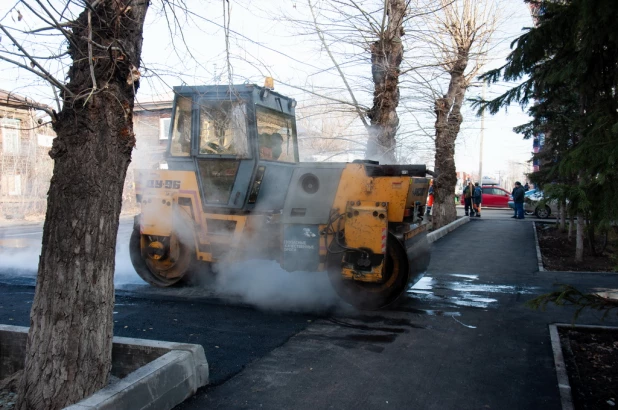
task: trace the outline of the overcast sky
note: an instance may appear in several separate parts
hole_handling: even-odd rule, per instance
[[[261,85],[266,74],[276,78],[276,90],[299,100],[299,106],[312,103],[314,97],[296,88],[286,87],[283,83],[302,88],[341,87],[341,79],[332,72],[320,73],[321,68],[330,68],[332,64],[314,36],[304,36],[293,24],[273,18],[285,15],[300,19],[309,19],[305,1],[279,0],[230,0],[230,62],[233,68],[233,83],[249,82]],[[172,86],[184,83],[192,85],[228,82],[227,61],[224,32],[223,1],[188,0],[189,14],[179,14],[179,24],[174,24],[172,14],[162,12],[160,1],[154,0],[149,10],[144,34],[143,59],[147,71],[142,70],[145,78],[138,93],[138,100],[147,101],[167,97]],[[533,143],[512,132],[512,128],[527,121],[527,117],[519,107],[511,107],[508,112],[485,117],[484,174],[488,175],[507,169],[508,161],[525,162],[530,158]],[[532,24],[528,9],[521,0],[503,0],[500,7],[503,20],[496,34],[496,41],[487,69],[503,65],[511,41],[522,32],[522,28]],[[465,120],[456,149],[456,162],[459,171],[478,172],[480,121],[469,108],[464,112]],[[51,89],[25,71],[18,71],[5,62],[0,61],[0,88],[31,97],[47,103],[53,102]],[[12,0],[3,0],[0,9],[2,24],[24,30],[40,27],[33,17],[21,4],[16,7],[24,17],[19,22],[15,11],[7,14],[16,3]],[[46,43],[29,39],[23,45],[39,54],[62,49],[56,38],[45,39]],[[426,107],[422,127],[425,133],[432,134],[431,107]],[[404,132],[418,126],[415,120],[404,112],[400,112]],[[428,145],[428,138],[408,137],[406,144]],[[63,79],[65,67],[50,64],[50,69],[58,78]],[[489,97],[507,89],[507,85],[499,85],[487,90],[485,94]],[[358,100],[370,106],[372,94],[359,92]],[[1,35],[0,46],[12,49],[6,35]],[[480,95],[480,87],[469,90],[469,97]],[[366,68],[361,65],[350,71],[351,77]]]

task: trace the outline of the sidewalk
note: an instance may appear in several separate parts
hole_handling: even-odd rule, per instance
[[[432,261],[426,277],[411,291],[407,300],[395,310],[376,312],[361,312],[352,316],[318,320],[279,348],[248,366],[242,372],[223,384],[202,389],[177,409],[223,408],[228,409],[357,409],[561,409],[548,328],[549,323],[572,321],[573,309],[551,307],[545,312],[532,311],[523,305],[525,301],[550,290],[555,282],[572,283],[584,289],[596,287],[615,288],[615,276],[608,274],[538,272],[532,223],[527,221],[474,219],[432,245]],[[590,313],[584,313],[577,323],[617,325],[616,319],[601,322]]]

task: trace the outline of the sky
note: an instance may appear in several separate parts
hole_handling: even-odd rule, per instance
[[[322,104],[314,95],[302,90],[311,90],[340,99],[348,99],[341,80],[315,34],[310,34],[297,22],[311,19],[306,3],[292,0],[241,0],[219,1],[187,0],[189,12],[176,10],[176,17],[158,0],[154,0],[149,10],[144,31],[142,79],[137,101],[150,101],[169,97],[172,86],[184,84],[194,85],[218,83],[225,84],[231,78],[233,83],[249,82],[261,85],[265,76],[274,76],[276,90],[299,101],[298,113],[305,107]],[[521,108],[514,106],[496,115],[485,116],[483,167],[485,175],[493,175],[508,168],[508,162],[525,163],[531,156],[532,144],[513,132],[512,127],[529,121]],[[431,143],[433,124],[430,104],[414,102],[415,91],[412,87],[405,96],[419,113],[414,118],[400,105],[401,130],[407,149],[411,149],[411,160],[430,161],[433,155],[427,148]],[[494,68],[503,64],[511,41],[523,32],[521,28],[532,24],[528,9],[521,0],[498,0],[501,17],[486,69]],[[481,121],[469,107],[464,107],[464,122],[456,147],[456,163],[458,171],[477,172],[479,164]],[[0,60],[0,88],[19,93],[49,104],[53,104],[52,89],[23,69],[17,70],[8,63]],[[357,99],[364,104],[371,105],[371,93],[366,81],[368,64],[351,64],[347,59],[355,50],[333,42],[332,47],[354,86]],[[26,9],[13,0],[2,0],[0,7],[0,24],[25,30],[41,27],[40,22]],[[36,55],[64,50],[58,37],[35,38],[26,36],[23,45]],[[57,78],[63,80],[66,66],[53,62],[42,62]],[[364,138],[359,120],[346,131],[356,138]],[[499,84],[486,90],[486,97],[493,97],[511,85]],[[12,50],[10,42],[4,34],[0,38],[0,47]],[[229,20],[229,59],[226,50],[225,26]],[[467,97],[481,95],[481,87],[470,88]],[[318,21],[325,30],[330,27],[324,16],[318,15]],[[232,68],[232,75],[227,71],[228,61]],[[17,9],[23,18],[18,20]],[[438,87],[446,86],[443,81]]]

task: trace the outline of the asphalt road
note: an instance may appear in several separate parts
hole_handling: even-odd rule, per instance
[[[571,322],[573,310],[551,308],[543,314],[524,307],[524,301],[552,289],[555,282],[572,283],[584,289],[615,288],[613,274],[538,273],[532,223],[510,219],[511,210],[484,210],[482,218],[476,218],[432,245],[432,261],[425,278],[410,289],[402,303],[389,311],[357,312],[338,301],[323,278],[294,277],[271,265],[250,264],[221,272],[214,284],[158,290],[142,284],[138,277],[117,261],[115,323],[115,335],[202,344],[211,368],[211,384],[177,408],[182,409],[220,408],[225,409],[281,408],[314,409],[318,408],[527,409],[560,409],[560,403],[547,326],[551,322]],[[0,323],[28,326],[36,267],[37,247],[0,252]],[[0,229],[0,239],[34,239],[37,227]],[[131,222],[120,225],[119,248],[130,233]],[[598,317],[586,312],[579,323],[600,324]],[[121,263],[123,250],[118,248]],[[614,319],[604,323],[616,325]]]

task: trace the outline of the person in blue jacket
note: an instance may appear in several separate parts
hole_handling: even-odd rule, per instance
[[[475,212],[477,217],[481,217],[481,213],[482,193],[482,188],[480,187],[478,182],[476,182],[475,185],[473,193],[473,197],[472,199],[474,212]]]

